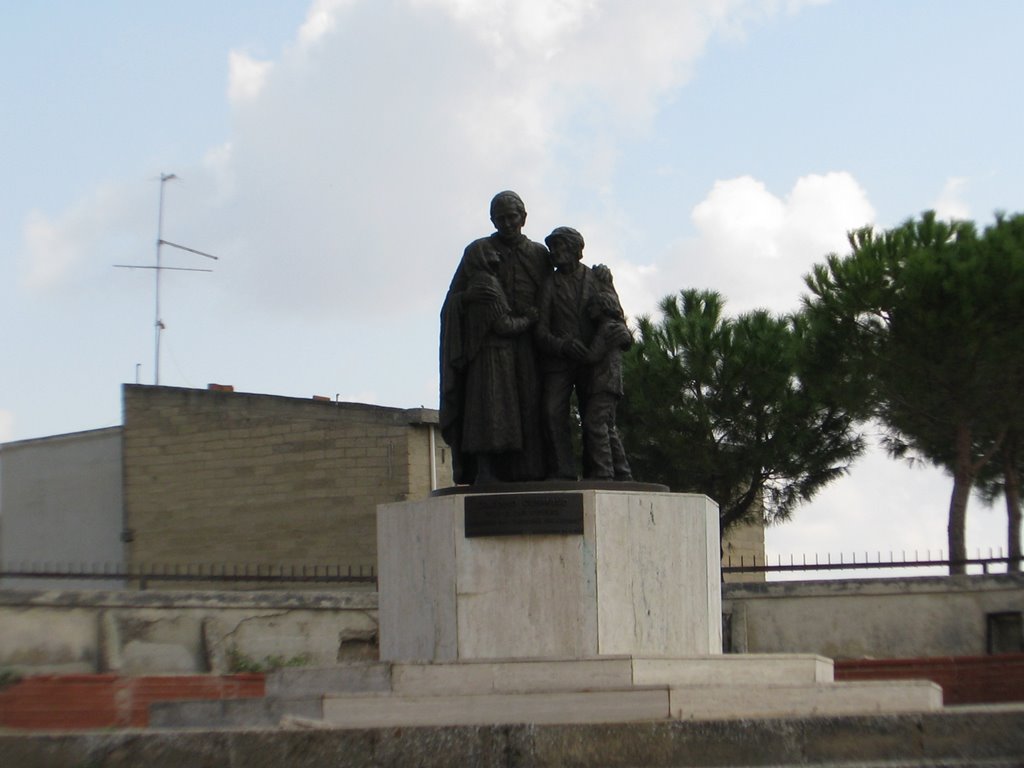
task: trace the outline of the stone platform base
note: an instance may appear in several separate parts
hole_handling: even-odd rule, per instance
[[[392,664],[390,691],[324,695],[322,722],[331,727],[354,728],[395,726],[599,723],[670,719],[679,720],[926,711],[939,710],[942,705],[941,688],[930,681],[873,681],[834,683],[831,661],[814,655],[712,656],[688,658],[601,658],[578,660],[542,660],[476,661],[446,664]]]
[[[608,483],[614,490],[567,484],[576,490],[566,490],[555,484],[521,485],[516,493],[463,492],[377,507],[380,657],[384,661],[449,662],[475,659],[544,658],[586,658],[623,655],[689,656],[722,653],[718,508],[707,496],[629,489],[630,483]],[[560,509],[573,507],[574,531],[524,533],[521,528]],[[484,500],[495,507],[494,517],[514,529],[488,533],[467,530],[472,508]]]
[[[307,669],[282,670],[267,680],[267,699],[255,701],[164,702],[150,707],[150,725],[161,728],[291,724],[306,727],[343,728],[625,722],[656,720],[698,720],[937,711],[942,707],[941,688],[928,681],[884,681],[834,682],[832,661],[814,654],[705,656],[688,658],[606,657],[578,660],[545,659],[422,664],[408,663],[351,664],[323,670]]]

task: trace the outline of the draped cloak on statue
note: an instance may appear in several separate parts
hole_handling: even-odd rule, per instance
[[[511,244],[505,242],[496,234],[469,243],[451,283],[441,313],[440,356],[440,426],[442,435],[453,452],[453,478],[456,483],[471,483],[477,473],[473,456],[465,447],[467,404],[467,373],[473,341],[467,324],[469,277],[465,266],[479,249],[493,250],[500,255],[497,277],[513,316],[525,316],[537,308],[539,290],[551,273],[547,248],[521,235]],[[502,481],[538,480],[545,476],[541,422],[541,383],[537,350],[532,333],[524,332],[510,338],[512,367],[509,377],[514,384],[518,413],[509,414],[508,418],[517,418],[522,447],[504,452],[494,468]]]

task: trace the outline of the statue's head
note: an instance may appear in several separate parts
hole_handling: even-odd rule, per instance
[[[614,290],[614,284],[613,277],[610,268],[603,264],[599,264],[592,267],[592,273],[596,280],[602,285],[603,289],[608,288]]]
[[[480,272],[495,274],[500,263],[500,257],[498,253],[495,249],[485,244],[478,247],[474,248],[467,253],[465,265],[467,276],[471,278]]]
[[[603,317],[619,320],[624,320],[622,309],[617,297],[614,291],[604,290],[599,290],[593,294],[588,302],[587,307],[588,316],[595,321]]]
[[[516,192],[510,190],[506,190],[496,194],[492,199],[490,205],[490,214],[493,217],[497,210],[505,210],[509,209],[516,210],[525,217],[526,213],[525,206],[521,198]]]
[[[502,239],[510,241],[514,240],[520,235],[525,223],[527,214],[524,203],[517,193],[507,189],[495,195],[490,204],[490,218],[497,232]]]
[[[574,228],[564,226],[555,228],[544,240],[550,251],[552,265],[560,271],[572,271],[582,258],[584,246],[584,240],[581,234]]]

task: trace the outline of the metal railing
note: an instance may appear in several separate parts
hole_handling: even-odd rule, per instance
[[[903,549],[897,557],[895,552],[888,552],[888,559],[884,558],[881,551],[875,551],[873,560],[870,552],[831,555],[777,555],[774,559],[745,556],[724,558],[722,568],[722,574],[753,573],[813,572],[859,570],[941,568],[962,566],[967,569],[980,567],[980,573],[987,574],[1000,565],[997,572],[1016,571],[1020,566],[1024,558],[1006,556],[1001,549],[997,551],[990,549],[986,557],[979,550],[973,558],[955,559],[945,558],[941,549],[933,556],[932,551],[926,550],[923,555],[918,549],[910,553]]]
[[[100,563],[45,563],[11,565],[0,562],[0,578],[111,581],[135,583],[140,590],[145,590],[150,582],[186,582],[280,584],[312,583],[325,584],[376,584],[376,572],[373,566],[349,566],[337,564],[294,565],[245,563],[241,564],[208,563],[146,564]]]
[[[252,563],[235,564],[213,563],[177,563],[135,564],[113,563],[0,563],[0,579],[106,581],[125,583],[143,591],[152,582],[202,582],[214,584],[377,584],[376,567],[365,565],[318,564],[304,565]],[[721,567],[722,574],[854,571],[860,570],[943,568],[960,565],[981,573],[1018,571],[1024,558],[1006,556],[1002,550],[961,560],[951,560],[941,552],[915,552],[888,553],[887,559],[879,552],[776,556],[769,559],[747,556],[724,558]]]

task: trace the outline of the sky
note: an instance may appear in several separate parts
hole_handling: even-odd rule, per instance
[[[1010,0],[435,0],[178,0],[174,3],[44,0],[0,8],[0,321],[0,443],[120,424],[120,384],[156,382],[154,271],[113,265],[155,266],[159,200],[163,189],[162,239],[217,256],[217,260],[164,246],[162,265],[212,272],[161,272],[159,384],[185,387],[230,384],[238,391],[300,397],[313,395],[400,407],[436,407],[438,310],[466,242],[489,233],[488,203],[497,190],[516,189],[528,206],[527,234],[539,241],[557,225],[575,226],[586,237],[585,263],[610,265],[627,315],[653,314],[661,297],[689,287],[717,289],[732,315],[761,306],[780,313],[798,309],[805,275],[830,252],[845,252],[847,231],[866,225],[889,228],[925,210],[988,224],[996,211],[1024,211],[1024,154],[1014,149],[1024,132],[1024,102],[1016,95],[1024,65],[1024,4]],[[944,550],[951,479],[936,469],[906,466],[874,450],[766,538],[770,556]],[[970,552],[1006,547],[1005,512],[971,500],[967,535]]]

